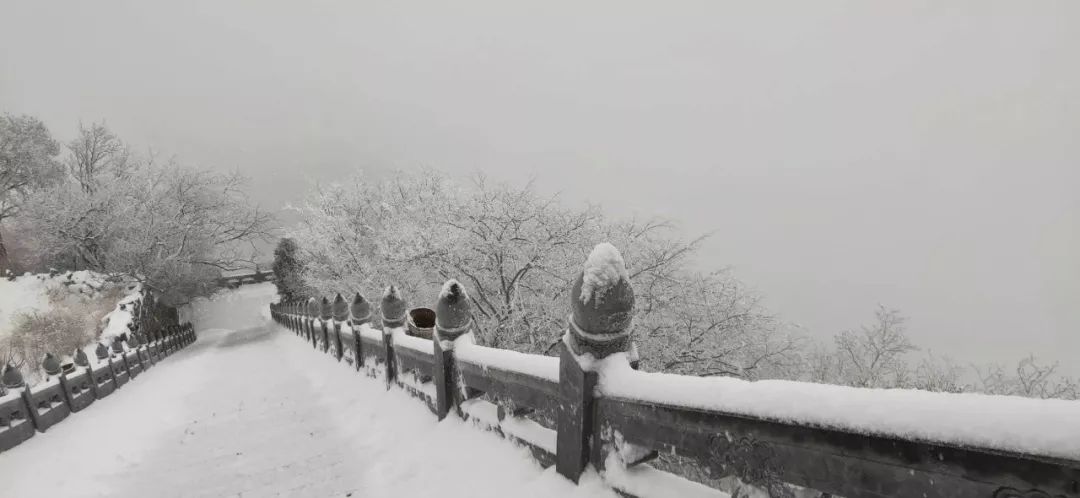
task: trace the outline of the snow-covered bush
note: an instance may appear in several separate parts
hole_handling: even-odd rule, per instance
[[[61,357],[72,354],[75,349],[93,342],[101,328],[102,319],[111,311],[126,291],[124,286],[113,286],[97,291],[85,293],[81,283],[65,285],[61,283],[68,280],[61,277],[52,279],[54,283],[47,288],[48,306],[14,313],[7,327],[8,333],[0,338],[0,360],[12,363],[23,368],[24,373],[33,376],[43,355],[48,351]]]
[[[294,240],[286,237],[281,239],[274,251],[274,256],[272,268],[275,277],[274,282],[279,294],[283,300],[290,300],[307,297],[308,292],[305,288],[302,278],[303,264],[300,259],[299,248]]]
[[[87,319],[63,309],[55,309],[43,312],[34,312],[18,315],[11,334],[3,342],[4,358],[18,366],[25,366],[30,373],[37,369],[37,364],[46,352],[57,354],[69,354],[77,348],[89,343],[94,338],[93,327],[87,327]]]

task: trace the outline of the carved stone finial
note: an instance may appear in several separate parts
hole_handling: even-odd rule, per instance
[[[583,271],[576,279],[571,292],[571,315],[569,319],[570,345],[575,354],[591,353],[597,358],[602,358],[614,353],[628,351],[630,347],[630,335],[634,305],[634,294],[623,259],[615,247],[606,242],[596,246],[588,257]]]
[[[107,359],[109,355],[108,349],[103,343],[98,343],[95,350],[95,354],[98,360],[102,360]]]
[[[470,331],[473,325],[473,317],[470,303],[466,291],[458,281],[451,279],[444,284],[436,306],[436,328],[440,339],[452,340]]]
[[[349,319],[349,307],[342,295],[338,292],[332,304],[332,309],[333,319],[338,322],[343,322]]]
[[[44,356],[41,365],[46,374],[51,375],[59,375],[61,372],[61,366],[59,360],[52,353],[48,352]]]
[[[372,309],[370,304],[358,291],[355,295],[350,308],[350,313],[353,324],[358,325],[370,322],[372,313]]]
[[[327,297],[323,297],[320,304],[319,309],[318,316],[322,321],[326,321],[330,320],[333,316],[333,311],[331,301]]]
[[[308,299],[305,314],[309,318],[318,318],[320,309],[319,303],[317,299],[313,297]]]
[[[13,389],[21,387],[25,384],[21,373],[13,364],[9,363],[4,367],[1,380],[4,387],[8,389]]]
[[[77,348],[74,353],[74,363],[78,366],[85,367],[89,366],[88,358],[86,354],[82,348]]]
[[[384,327],[400,327],[405,325],[407,304],[396,287],[392,285],[385,290],[382,298],[380,308]]]
[[[112,344],[112,351],[115,353],[123,353],[123,350],[124,351],[122,342],[124,342],[119,338],[114,339],[114,340]]]

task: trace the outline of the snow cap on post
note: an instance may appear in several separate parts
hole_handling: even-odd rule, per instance
[[[355,295],[350,308],[350,313],[353,324],[358,325],[370,322],[372,313],[371,305],[358,291]]]
[[[51,352],[47,352],[44,356],[41,365],[46,374],[51,375],[59,375],[61,372],[61,366],[59,360]]]
[[[13,389],[21,387],[24,385],[24,380],[22,375],[16,367],[9,362],[4,368],[2,376],[2,382],[4,387],[8,389]]]
[[[625,264],[618,250],[612,245],[606,242],[597,245],[587,258],[583,271],[577,278],[571,292],[571,315],[569,321],[570,339],[569,343],[575,354],[591,353],[597,358],[602,358],[614,353],[627,351],[630,346],[630,328],[633,316],[634,295]]]
[[[436,307],[436,329],[440,339],[453,340],[471,330],[473,323],[472,309],[465,290],[458,281],[451,279],[444,284],[440,293]]]
[[[400,294],[398,290],[394,285],[390,285],[385,291],[382,298],[380,307],[383,323],[383,327],[401,327],[405,325],[407,304]]]
[[[332,309],[333,319],[338,322],[343,322],[349,319],[349,307],[342,295],[338,292],[332,304]]]
[[[321,301],[318,317],[323,321],[329,321],[333,316],[333,311],[331,302],[328,298],[324,296]]]
[[[313,319],[318,317],[319,313],[319,304],[317,300],[313,297],[308,299],[306,309],[304,313],[309,318]]]

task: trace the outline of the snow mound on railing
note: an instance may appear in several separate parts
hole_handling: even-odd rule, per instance
[[[1034,455],[1080,460],[1080,401],[999,396],[966,393],[958,394],[902,389],[871,389],[780,380],[754,381],[720,377],[706,378],[635,371],[630,367],[623,353],[594,363],[600,375],[599,391],[606,396],[681,407],[700,409],[857,433],[960,446],[977,447]]]
[[[481,366],[486,369],[490,367],[505,371],[522,373],[554,382],[559,382],[559,358],[488,347],[475,344],[470,341],[464,341],[458,340],[455,347],[455,354],[458,360]]]

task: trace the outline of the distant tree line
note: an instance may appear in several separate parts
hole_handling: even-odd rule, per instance
[[[870,324],[836,334],[831,342],[818,341],[764,307],[761,296],[734,277],[730,270],[698,271],[693,264],[704,238],[684,239],[670,221],[655,219],[613,220],[595,206],[569,208],[553,196],[541,196],[531,187],[494,183],[479,175],[462,184],[431,170],[414,173],[399,173],[385,181],[369,181],[356,177],[344,183],[319,186],[299,209],[303,220],[290,239],[281,240],[274,258],[280,293],[292,298],[361,291],[373,298],[392,282],[419,305],[433,303],[441,283],[450,277],[461,280],[474,304],[478,341],[489,346],[550,355],[565,326],[567,293],[589,250],[601,240],[615,244],[625,257],[636,294],[635,336],[645,370],[704,376],[729,376],[747,379],[788,379],[876,388],[909,388],[955,392],[972,391],[1040,397],[1077,398],[1076,380],[1055,374],[1056,365],[1040,365],[1032,356],[1019,361],[1014,369],[999,365],[973,367],[928,353],[920,357],[906,333],[906,319],[899,311],[880,306]]]
[[[154,153],[137,154],[103,123],[80,125],[77,137],[61,145],[40,120],[31,116],[6,114],[0,116],[0,272],[8,274],[26,271],[89,269],[111,276],[138,281],[169,303],[182,303],[213,290],[214,280],[222,270],[237,269],[252,260],[254,241],[268,236],[271,217],[249,202],[244,191],[245,179],[234,173],[221,173],[182,165],[174,160],[161,161]]]

